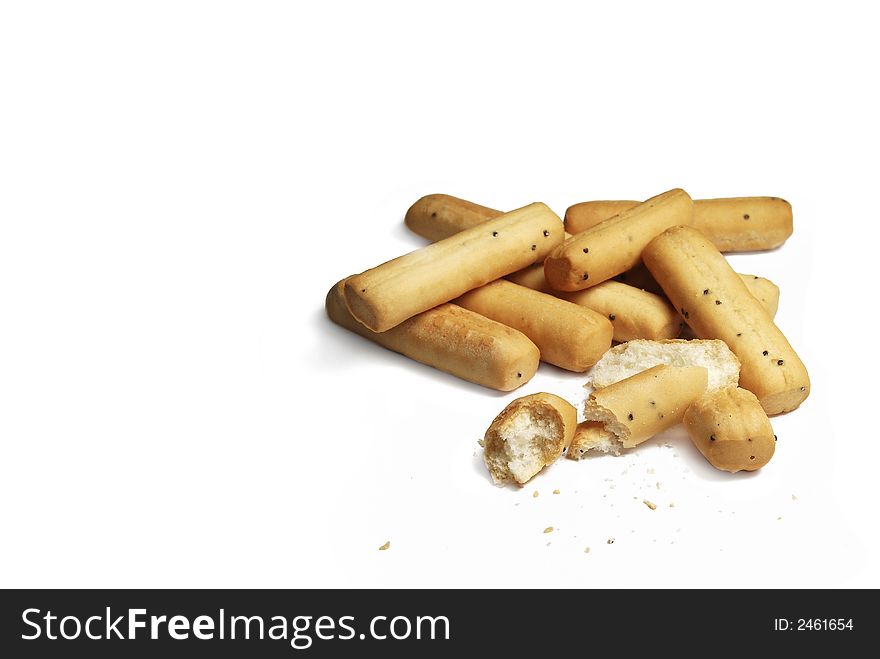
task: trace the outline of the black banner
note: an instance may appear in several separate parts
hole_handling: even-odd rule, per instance
[[[634,651],[671,652],[686,656],[737,648],[852,651],[876,635],[876,591],[808,590],[768,591],[646,590],[474,590],[9,590],[0,592],[0,657],[115,657],[160,656],[164,658],[204,656],[293,657],[384,656],[445,656],[466,650],[491,649],[492,655],[543,656],[549,651],[581,648],[585,654],[612,649],[626,657]]]

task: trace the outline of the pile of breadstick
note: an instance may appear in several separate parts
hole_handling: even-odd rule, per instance
[[[406,214],[406,226],[434,243],[340,281],[327,293],[326,310],[332,321],[389,349],[469,381],[508,392],[530,381],[541,360],[572,372],[587,372],[616,343],[647,340],[660,346],[680,336],[717,340],[739,367],[738,381],[713,389],[706,366],[681,362],[681,357],[642,370],[594,392],[587,401],[581,425],[571,404],[552,394],[537,394],[513,401],[492,423],[483,441],[485,462],[496,482],[524,483],[564,453],[577,460],[587,449],[626,450],[683,420],[693,441],[712,464],[728,471],[759,468],[773,456],[775,439],[767,416],[795,410],[810,392],[807,370],[773,320],[780,290],[765,278],[735,273],[721,252],[764,250],[778,247],[792,234],[792,212],[789,203],[774,196],[695,200],[678,188],[644,201],[590,201],[569,207],[563,221],[541,202],[505,213],[446,195],[430,195],[418,200]]]

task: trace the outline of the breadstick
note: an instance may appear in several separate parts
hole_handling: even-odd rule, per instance
[[[583,372],[598,361],[611,345],[613,329],[610,321],[604,316],[592,310],[523,286],[501,279],[471,291],[456,299],[455,304],[520,331],[532,340],[539,349],[542,360],[570,371]]]
[[[538,368],[539,350],[528,338],[518,331],[452,304],[444,304],[415,316],[385,332],[375,334],[352,317],[344,301],[344,280],[339,282],[328,292],[325,303],[327,314],[333,322],[386,348],[473,383],[501,391],[512,391],[532,378]]]
[[[741,388],[730,387],[707,393],[690,406],[684,415],[684,424],[693,443],[710,463],[718,469],[733,472],[742,470],[753,471],[765,465],[774,456],[776,440],[771,424],[763,408],[753,393]]]
[[[495,418],[486,432],[482,443],[484,450],[484,461],[495,483],[513,482],[522,485],[548,465],[555,462],[572,441],[577,421],[577,410],[559,396],[547,393],[538,393],[514,400]]]
[[[667,230],[648,245],[643,254],[645,264],[694,332],[700,338],[716,338],[724,340],[741,361],[740,385],[757,396],[767,414],[773,415],[793,410],[809,395],[810,382],[805,366],[761,304],[748,290],[742,279],[737,275],[714,245],[700,232],[690,227],[680,226]]]
[[[695,202],[693,226],[707,234],[718,249],[724,252],[763,250],[772,249],[782,245],[793,233],[793,219],[791,205],[786,200],[776,197],[743,197],[739,198],[706,199]]]
[[[581,290],[598,284],[632,268],[639,262],[642,250],[655,237],[671,226],[691,223],[693,211],[693,203],[687,193],[680,189],[675,189],[652,198],[622,213],[570,238],[553,250],[544,262],[545,275],[550,285],[558,290],[567,291]]]
[[[345,281],[345,300],[353,316],[373,331],[385,331],[416,314],[453,299],[466,292],[541,260],[564,239],[561,220],[543,203],[534,203],[372,268]]]
[[[636,288],[616,281],[607,281],[588,289],[568,293],[554,290],[546,282],[542,266],[536,265],[508,275],[506,279],[522,286],[553,295],[572,303],[592,310],[609,319],[613,327],[613,341],[623,342],[638,338],[658,340],[678,336],[682,322],[680,316],[663,297]]]
[[[502,212],[445,194],[431,194],[418,199],[408,210],[405,216],[405,225],[415,233],[433,242],[438,241],[502,215]]]
[[[405,216],[405,225],[415,233],[434,242],[444,239],[504,214],[500,211],[449,195],[441,194],[431,194],[418,199],[408,210]],[[566,238],[571,236],[566,232]]]
[[[773,249],[783,244],[793,231],[792,210],[790,204],[783,199],[775,197],[743,197],[715,199],[694,200],[694,212],[692,226],[704,232],[721,252],[731,252]],[[592,201],[576,204],[568,208],[565,214],[565,229],[572,234],[581,232],[636,205],[636,201]]]
[[[591,228],[604,221],[636,206],[639,202],[628,200],[594,200],[575,204],[567,208],[564,217],[564,226],[569,233],[576,234]]]
[[[771,317],[775,317],[778,310],[780,292],[778,286],[769,279],[755,275],[747,274],[739,274],[749,291],[762,305],[767,311]],[[643,264],[640,264],[630,270],[618,276],[616,280],[634,287],[657,294],[664,295],[663,290]]]
[[[625,379],[593,392],[585,404],[585,421],[600,422],[605,430],[600,431],[597,426],[584,426],[573,441],[569,453],[571,459],[580,459],[588,450],[600,450],[617,454],[621,448],[632,448],[681,421],[686,409],[705,392],[708,382],[708,371],[702,367],[678,367],[658,365]]]
[[[681,318],[674,308],[662,297],[613,280],[609,280],[591,288],[569,293],[559,293],[560,297],[571,302],[594,310],[606,316],[612,323],[614,330],[614,342],[624,342],[636,339],[648,339],[653,340],[670,339],[679,335],[681,323]]]

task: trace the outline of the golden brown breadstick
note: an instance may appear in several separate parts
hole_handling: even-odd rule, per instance
[[[421,312],[453,299],[466,292],[541,260],[564,239],[561,220],[543,203],[534,203],[368,270],[346,280],[345,300],[353,316],[373,331],[384,331]]]
[[[501,216],[502,212],[445,194],[431,194],[418,199],[408,210],[405,216],[405,222],[408,228],[417,234],[434,242],[441,240],[491,219]]]
[[[682,321],[679,315],[663,297],[616,281],[607,281],[588,289],[568,293],[554,290],[546,282],[542,265],[527,268],[507,276],[507,279],[522,286],[553,295],[567,301],[594,311],[609,319],[613,327],[613,341],[624,342],[637,338],[654,339],[672,338],[678,335]]]
[[[698,337],[723,339],[741,361],[740,386],[755,393],[768,415],[794,410],[809,394],[810,383],[806,368],[785,337],[775,324],[759,301],[749,292],[742,279],[737,275],[714,245],[700,232],[690,227],[679,226],[668,230],[653,240],[642,253],[645,264]]]
[[[786,200],[776,197],[743,197],[699,200],[695,202],[693,226],[707,234],[718,249],[724,252],[762,250],[771,249],[782,245],[793,232],[793,219],[791,205]]]
[[[613,329],[610,321],[604,316],[592,310],[523,286],[501,279],[471,291],[454,300],[455,304],[520,331],[538,346],[542,360],[570,371],[583,372],[598,361],[611,345]]]
[[[679,334],[681,319],[679,315],[664,297],[615,281],[609,280],[591,288],[570,293],[559,293],[560,297],[573,303],[587,307],[607,316],[614,328],[614,341],[624,342],[636,339],[658,340],[675,338]]]
[[[790,204],[783,199],[775,197],[742,197],[716,199],[694,200],[693,226],[705,233],[721,252],[730,252],[772,249],[783,244],[793,231],[792,212]],[[636,205],[636,201],[592,201],[576,204],[568,208],[565,214],[565,229],[572,234],[581,232]]]
[[[775,317],[778,309],[780,291],[777,285],[767,278],[749,274],[738,274],[751,294],[759,300],[771,317]],[[640,264],[630,270],[618,276],[616,280],[634,287],[657,294],[664,295],[663,290],[643,264]]]
[[[752,471],[764,466],[774,455],[776,441],[770,421],[760,403],[753,393],[741,388],[732,387],[708,392],[689,407],[684,416],[684,424],[693,443],[714,467],[731,472],[743,470]]]
[[[417,200],[408,210],[405,216],[405,224],[415,233],[434,242],[444,239],[489,220],[500,216],[505,213],[453,196],[442,194],[431,194]],[[565,233],[565,239],[571,236]]]
[[[577,410],[566,401],[555,395],[547,393],[538,393],[514,400],[496,417],[486,432],[482,443],[484,450],[484,461],[495,483],[513,482],[522,485],[548,465],[556,461],[572,440],[577,421]]]
[[[702,367],[678,367],[658,365],[625,379],[593,392],[585,404],[585,421],[595,421],[603,424],[604,432],[593,426],[584,426],[576,436],[569,451],[569,458],[580,459],[589,449],[617,453],[622,448],[631,448],[681,421],[686,409],[705,392],[708,382],[708,371]]]
[[[636,206],[639,202],[628,200],[594,200],[575,204],[567,208],[564,217],[564,225],[567,231],[573,235],[591,228],[604,221]]]
[[[351,316],[344,301],[344,280],[339,282],[328,292],[325,303],[327,314],[333,322],[378,344],[420,362],[474,383],[501,391],[512,391],[532,378],[538,367],[539,349],[522,333],[453,304],[444,304],[415,316],[385,332],[375,333],[365,327]]]
[[[675,189],[652,198],[620,214],[570,238],[553,250],[544,262],[545,275],[549,284],[558,290],[567,291],[581,290],[598,284],[632,268],[639,262],[642,251],[647,243],[669,227],[691,223],[693,210],[692,200],[684,190]]]

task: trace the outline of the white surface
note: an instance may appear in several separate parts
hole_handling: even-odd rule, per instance
[[[878,106],[874,81],[880,52],[868,4],[839,2],[832,8],[804,3],[598,3],[575,11],[565,3],[320,3],[102,3],[4,3],[0,12],[0,522],[0,586],[878,586],[876,290]],[[421,194],[446,192],[502,209],[541,199],[561,214],[573,202],[596,198],[644,198],[678,185],[695,196],[782,195],[794,205],[796,233],[777,253],[735,255],[733,266],[772,278],[782,289],[778,321],[810,369],[813,393],[801,410],[773,422],[780,439],[776,458],[759,474],[730,476],[711,469],[678,429],[623,457],[558,463],[521,491],[491,486],[476,442],[497,412],[516,396],[546,389],[576,400],[584,378],[546,366],[516,394],[498,395],[410,362],[329,324],[322,311],[324,293],[336,281],[422,244],[402,226],[403,213]]]

